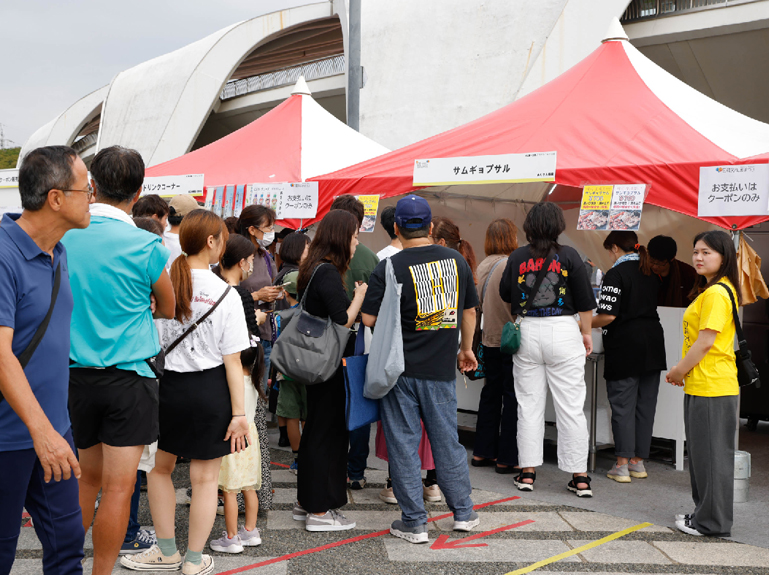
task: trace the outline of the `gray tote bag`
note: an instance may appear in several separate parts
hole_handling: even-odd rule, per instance
[[[402,286],[397,281],[391,260],[387,258],[385,275],[386,281],[385,290],[374,330],[369,353],[363,395],[369,399],[380,399],[389,393],[405,369],[402,334],[400,305]]]
[[[314,270],[305,290],[296,313],[277,339],[272,349],[270,360],[279,372],[296,381],[310,385],[330,380],[341,364],[343,355],[350,333],[350,329],[334,322],[329,318],[321,318],[308,313],[304,308],[304,303],[313,278],[320,266]]]

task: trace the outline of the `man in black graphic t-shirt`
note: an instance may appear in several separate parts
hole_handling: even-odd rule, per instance
[[[427,515],[424,507],[418,451],[421,435],[420,414],[431,443],[439,485],[454,516],[454,530],[469,531],[479,524],[478,514],[473,511],[466,452],[458,441],[457,431],[456,368],[465,371],[477,368],[477,362],[471,350],[478,301],[471,270],[464,258],[455,250],[432,244],[428,237],[432,226],[430,208],[425,199],[411,195],[399,201],[396,208],[395,232],[405,249],[390,257],[397,281],[402,287],[400,306],[405,370],[394,387],[381,401],[382,424],[386,439],[394,492],[402,511],[402,520],[392,523],[390,533],[414,543],[427,542]],[[370,277],[368,291],[361,310],[364,324],[371,327],[375,325],[384,294],[387,260],[379,264]]]

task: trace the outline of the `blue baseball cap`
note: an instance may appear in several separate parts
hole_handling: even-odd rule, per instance
[[[395,221],[400,228],[409,229],[417,229],[425,227],[430,224],[432,215],[430,207],[428,203],[424,198],[414,195],[409,195],[396,202]],[[418,222],[412,220],[419,220]]]

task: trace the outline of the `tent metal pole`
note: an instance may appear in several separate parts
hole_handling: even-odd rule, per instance
[[[348,47],[347,55],[348,61],[347,110],[347,125],[357,131],[360,131],[360,90],[362,86],[361,47],[361,0],[349,0]]]

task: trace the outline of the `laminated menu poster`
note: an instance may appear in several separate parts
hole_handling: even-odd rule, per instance
[[[241,214],[244,206],[245,192],[246,186],[242,184],[236,186],[235,196],[234,200],[233,211],[233,216],[238,218]]]
[[[375,228],[379,199],[379,195],[361,195],[356,197],[364,206],[364,215],[363,222],[359,231],[360,232],[373,232]]]
[[[224,205],[222,213],[223,218],[231,217],[233,214],[233,208],[235,192],[235,185],[228,185],[225,190],[224,201]]]
[[[590,186],[584,186],[580,212],[577,229],[580,230],[604,230],[608,229],[609,217],[609,213],[611,206],[613,187],[612,185],[594,185]]]
[[[640,226],[643,205],[647,186],[643,184],[619,184],[615,185],[590,185],[584,186],[581,206],[577,230],[629,230],[637,231]]]
[[[222,215],[223,202],[224,196],[224,186],[217,186],[214,190],[213,202],[212,207],[212,211],[216,214],[220,216]]]
[[[615,185],[613,193],[609,218],[609,230],[628,230],[637,231],[639,230],[646,189],[646,185],[642,184],[624,184],[620,185]]]

